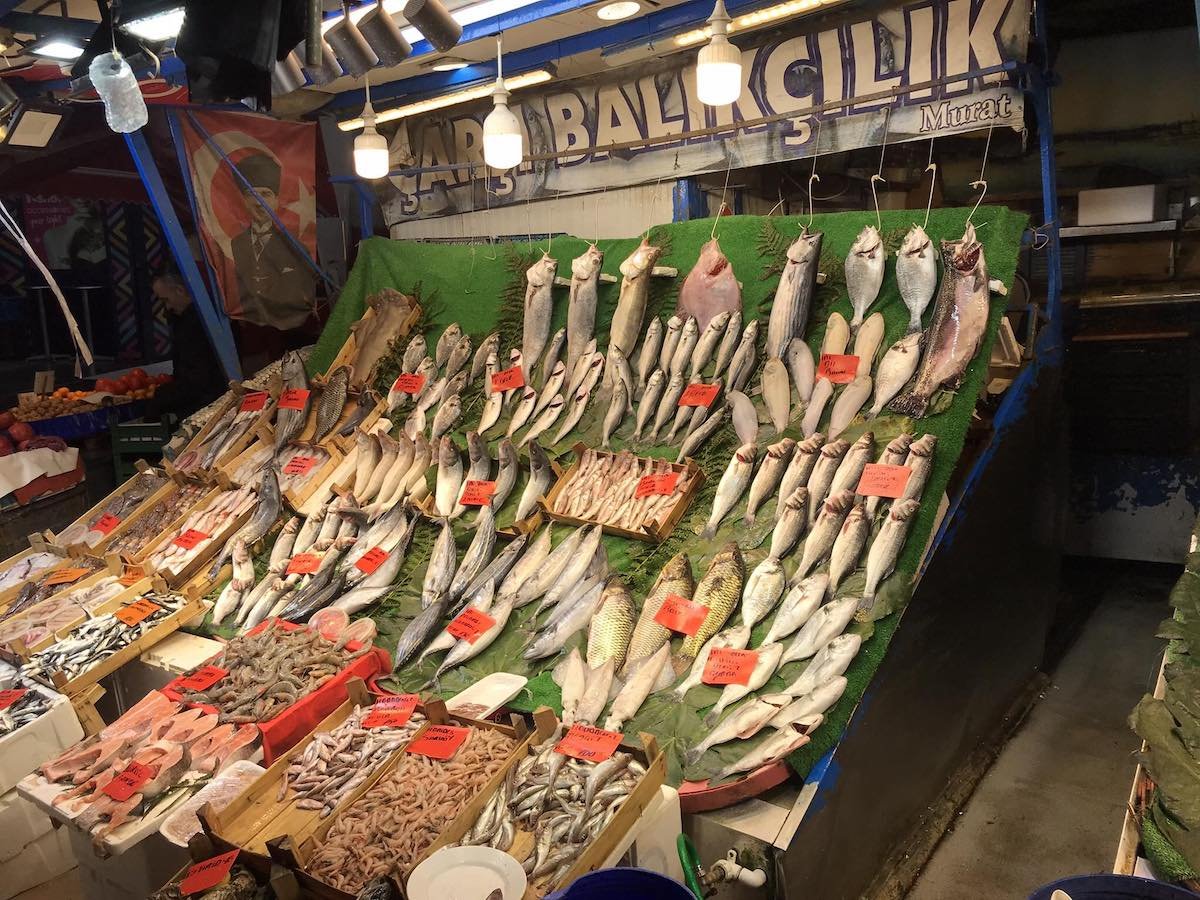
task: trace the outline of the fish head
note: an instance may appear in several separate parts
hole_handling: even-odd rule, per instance
[[[937,436],[931,433],[927,433],[912,443],[909,451],[921,457],[926,457],[932,455],[937,445]]]
[[[875,254],[882,248],[882,237],[875,225],[866,225],[856,238],[850,250],[852,255],[874,258]]]
[[[742,340],[743,343],[752,343],[756,342],[759,328],[758,318],[754,318],[748,323],[743,331]]]
[[[604,255],[594,243],[582,254],[574,259],[571,264],[572,276],[580,280],[590,280],[597,275],[603,263]]]
[[[472,352],[472,340],[470,336],[465,333],[457,342],[454,348],[455,352],[468,355]]]
[[[823,236],[822,232],[809,232],[806,226],[794,242],[788,247],[787,256],[789,260],[798,264],[803,264],[816,261],[819,254]]]
[[[473,463],[488,456],[488,452],[487,443],[477,431],[468,431],[466,435],[469,458]]]
[[[425,356],[418,365],[416,374],[424,375],[427,380],[438,370],[435,362],[430,356]]]
[[[445,390],[453,395],[458,396],[465,386],[469,376],[469,371],[464,369],[460,371],[448,381]]]
[[[461,327],[457,322],[452,322],[444,329],[439,341],[444,340],[448,342],[457,342],[462,332]]]
[[[849,513],[843,525],[843,531],[849,530],[854,525],[866,519],[867,515],[864,503],[859,502],[854,504]]]
[[[557,267],[557,261],[544,252],[542,258],[527,270],[526,276],[529,286],[536,288],[542,288],[552,281]]]
[[[637,249],[621,263],[620,270],[623,277],[632,280],[642,275],[654,266],[662,252],[661,248],[649,243],[644,237]]]
[[[910,257],[924,257],[931,247],[931,240],[920,225],[913,225],[906,235],[900,249],[900,255]]]
[[[785,438],[780,441],[769,446],[767,450],[767,454],[771,459],[778,460],[790,455],[794,448],[795,444],[795,440],[790,438]]]
[[[688,339],[697,335],[699,330],[698,320],[693,316],[689,316],[683,327],[683,338]]]
[[[707,329],[713,332],[724,331],[732,315],[732,311],[726,310],[713,317],[709,322]]]
[[[947,266],[952,266],[961,273],[970,273],[978,266],[982,257],[982,245],[977,241],[974,226],[968,223],[963,238],[957,242],[943,243],[943,252]]]
[[[529,452],[531,469],[538,470],[549,468],[550,464],[549,458],[539,443],[536,439],[529,443]]]
[[[854,491],[850,489],[845,489],[827,498],[824,504],[825,511],[832,515],[840,515],[846,512],[853,505],[854,499]]]
[[[861,452],[873,449],[874,445],[874,433],[871,431],[866,431],[857,439],[852,447],[853,450]]]
[[[888,453],[896,454],[905,453],[909,451],[914,439],[911,433],[903,432],[891,441],[889,443],[886,448]]]
[[[912,499],[898,500],[893,504],[889,513],[889,518],[894,520],[903,522],[912,517],[917,511],[920,505],[919,501]]]
[[[511,349],[509,354],[510,366],[518,366],[522,364],[523,358],[521,350],[515,347]]]
[[[282,372],[285,381],[292,381],[306,378],[306,374],[303,363],[299,355],[296,351],[289,351],[284,357],[282,364]]]
[[[795,489],[784,502],[786,507],[794,511],[803,509],[807,506],[809,494],[808,490],[806,486],[801,485]]]
[[[843,439],[839,439],[831,443],[824,445],[821,450],[823,456],[830,459],[840,459],[847,451],[849,447],[849,442]]]
[[[439,444],[438,459],[439,466],[451,466],[460,461],[458,449],[449,435],[443,435],[440,440]]]
[[[665,374],[662,369],[656,368],[651,374],[646,385],[648,390],[651,388],[657,389],[661,384],[665,378]]]
[[[499,443],[497,450],[497,456],[499,461],[502,465],[506,463],[515,463],[517,460],[517,454],[515,446],[510,439],[506,438]]]
[[[679,332],[683,326],[683,320],[677,315],[672,315],[668,321],[666,327],[666,332],[668,336]]]

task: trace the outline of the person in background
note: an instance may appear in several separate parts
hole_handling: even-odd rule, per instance
[[[147,418],[157,418],[170,411],[182,419],[206,405],[226,390],[228,385],[198,311],[182,278],[173,269],[163,269],[152,280],[152,292],[164,305],[171,334],[174,369],[173,381],[160,387],[154,396],[147,401]]]

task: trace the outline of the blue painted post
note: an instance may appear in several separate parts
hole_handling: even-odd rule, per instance
[[[1049,340],[1057,347],[1061,341],[1061,295],[1062,281],[1061,246],[1059,237],[1058,202],[1051,91],[1054,75],[1049,69],[1047,42],[1048,38],[1044,3],[1037,3],[1035,7],[1035,39],[1040,50],[1038,64],[1027,67],[1029,78],[1027,92],[1032,98],[1038,125],[1043,204],[1043,230],[1047,238],[1047,294],[1046,313],[1048,321]]]
[[[697,179],[693,177],[677,179],[673,189],[673,221],[678,222],[701,218],[705,218],[707,214],[706,201]]]
[[[191,252],[177,215],[172,205],[144,135],[139,131],[124,136],[131,155],[162,226],[164,236],[198,310],[207,333],[227,378],[233,380],[241,380],[241,370],[229,321],[218,309],[209,294]]]
[[[363,240],[374,235],[374,194],[361,180],[356,179],[354,184],[358,201],[361,234],[359,239]]]

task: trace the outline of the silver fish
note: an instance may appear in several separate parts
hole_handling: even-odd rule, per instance
[[[540,377],[540,382],[543,386],[559,361],[566,342],[566,332],[565,328],[560,328],[551,338],[543,355],[539,369]]]
[[[806,486],[819,457],[820,451],[824,443],[824,436],[819,433],[798,443],[794,449],[791,459],[779,485],[779,497],[790,498],[798,487]],[[777,520],[780,512],[777,507]],[[808,498],[806,493],[806,503]]]
[[[482,571],[490,559],[495,545],[496,535],[494,524],[494,515],[490,506],[483,506],[480,511],[481,522],[447,589],[452,603],[460,597],[474,578]]]
[[[500,392],[493,392],[487,396],[477,429],[481,434],[485,434],[494,427],[499,420],[504,407],[504,395]]]
[[[908,457],[909,451],[914,439],[913,435],[909,433],[902,433],[888,443],[878,460],[879,465],[904,465]],[[866,501],[866,513],[873,521],[876,511],[885,498],[878,496],[867,496]]]
[[[470,374],[470,379],[473,383],[484,373],[489,357],[496,354],[498,360],[500,344],[500,337],[498,332],[493,332],[484,339],[474,353]]]
[[[725,371],[733,357],[735,351],[739,345],[742,332],[742,314],[740,310],[732,310],[717,350],[714,372],[714,377],[719,377]]]
[[[538,442],[529,443],[530,469],[529,478],[519,502],[516,517],[517,521],[525,519],[536,510],[538,501],[543,497],[553,481],[554,473],[547,455]]]
[[[811,693],[798,698],[780,711],[769,723],[773,728],[786,729],[795,725],[808,726],[808,730],[821,721],[824,712],[836,702],[844,692],[848,683],[844,677],[835,675],[816,687]]]
[[[818,453],[816,462],[806,483],[809,493],[809,514],[810,526],[815,520],[827,495],[840,465],[850,446],[848,441],[841,439],[823,445]]]
[[[856,503],[844,521],[831,551],[829,571],[830,581],[829,589],[831,593],[835,592],[843,579],[855,570],[870,534],[871,522],[863,503]]]
[[[537,392],[531,387],[526,386],[523,390],[523,395],[511,419],[505,436],[511,439],[517,430],[524,426],[533,413],[537,398]]]
[[[453,394],[442,403],[434,416],[431,428],[430,439],[434,441],[438,440],[456,424],[462,413],[462,402],[459,394]]]
[[[854,330],[862,323],[866,312],[876,299],[883,281],[886,253],[880,233],[875,226],[868,225],[861,231],[851,247],[845,262],[845,273],[847,288],[854,314],[849,326]]]
[[[456,321],[447,326],[439,337],[435,347],[435,361],[440,371],[448,360],[452,351],[459,342],[463,334],[461,327]]]
[[[598,352],[593,355],[591,362],[585,372],[584,377],[580,384],[580,390],[590,392],[599,382],[604,370],[606,359],[604,354]]]
[[[862,636],[857,634],[843,634],[834,638],[814,656],[804,670],[783,692],[794,697],[805,696],[835,677],[844,673],[862,646]]]
[[[610,333],[610,343],[627,356],[633,352],[637,340],[642,331],[642,324],[647,304],[650,277],[655,264],[662,252],[662,248],[650,244],[644,237],[637,249],[620,264],[622,278],[617,305],[612,318]]]
[[[637,358],[637,381],[635,395],[639,400],[643,393],[649,377],[651,373],[657,365],[663,337],[663,325],[660,318],[652,318],[641,343]]]
[[[613,434],[620,426],[625,417],[627,410],[627,390],[623,380],[617,380],[613,386],[611,401],[603,422],[602,441],[602,446],[608,449]]]
[[[874,433],[869,431],[863,434],[849,449],[841,461],[830,485],[829,492],[831,494],[847,490],[856,490],[866,465],[874,458]]]
[[[714,728],[694,747],[687,751],[685,758],[689,765],[694,765],[709,748],[737,739],[746,740],[753,736],[761,729],[790,702],[791,698],[787,693],[762,695],[752,702],[738,709]]]
[[[566,418],[553,439],[553,443],[558,444],[573,430],[580,420],[590,399],[590,388],[584,383],[572,398]]]
[[[797,488],[780,503],[777,509],[777,520],[771,536],[770,555],[780,559],[790,554],[807,528],[808,490],[802,486]]]
[[[445,373],[446,378],[452,377],[464,369],[467,362],[473,355],[473,348],[472,341],[469,335],[464,334],[454,346],[448,356]]]
[[[683,319],[675,314],[667,321],[659,355],[658,365],[665,373],[669,372],[670,364],[676,348],[679,342],[684,323]]]
[[[791,459],[796,446],[795,439],[785,438],[775,444],[769,445],[751,484],[745,516],[746,524],[753,526],[758,509],[774,494]]]
[[[556,394],[530,427],[520,444],[521,447],[536,439],[543,433],[555,424],[565,407],[565,400],[561,394]]]
[[[893,504],[883,524],[871,544],[866,561],[866,583],[859,607],[859,617],[868,616],[874,605],[876,594],[881,582],[893,572],[897,560],[920,505],[918,501],[900,499]]]
[[[636,427],[631,439],[635,441],[640,440],[647,425],[651,424],[657,411],[659,402],[666,384],[667,378],[662,369],[655,369],[647,381],[636,411]]]
[[[532,372],[548,341],[553,308],[552,293],[557,261],[546,253],[526,271],[527,286],[524,301],[523,335],[521,346],[522,363],[526,384],[532,383]]]
[[[914,224],[907,234],[898,252],[895,265],[898,289],[910,314],[908,334],[920,332],[922,327],[921,318],[937,287],[937,255],[928,236],[921,226]]]
[[[460,491],[451,517],[456,518],[464,513],[467,508],[461,504],[462,493],[468,481],[487,481],[491,470],[491,460],[486,442],[477,431],[469,431],[466,436],[468,448],[468,470],[463,480],[463,487]]]
[[[766,352],[768,358],[781,358],[792,339],[803,337],[809,314],[823,238],[822,232],[809,232],[806,226],[786,251],[786,261],[774,297],[767,329]]]
[[[510,440],[504,439],[499,444],[497,448],[498,469],[496,479],[496,487],[491,499],[491,505],[496,510],[500,510],[511,493],[516,482],[520,466],[517,452],[515,447]]]
[[[782,359],[772,357],[767,359],[762,373],[761,380],[764,401],[777,434],[782,434],[786,428],[790,417],[791,403],[790,405],[791,390],[787,368]]]
[[[617,348],[610,347],[605,361],[605,385],[611,388],[616,381],[620,381],[625,385],[626,411],[633,411],[633,397],[636,387],[633,373],[625,356]]]
[[[463,473],[461,456],[458,448],[447,434],[442,437],[439,445],[434,507],[436,515],[443,516],[450,515],[461,492]]]
[[[758,433],[758,413],[752,401],[743,392],[736,390],[730,390],[726,395],[731,408],[734,427],[738,440],[742,443],[756,442]]]
[[[751,771],[785,757],[809,741],[807,734],[789,727],[778,731],[741,757],[724,767],[709,780],[711,784],[735,774]]]
[[[700,407],[677,405],[672,426],[663,442],[669,445],[675,445],[677,435],[681,437],[685,435],[684,429]],[[698,374],[690,378],[687,386],[702,383],[702,377]]]
[[[563,395],[571,397],[583,383],[591,369],[596,363],[596,341],[594,337],[586,345],[583,353],[577,361],[572,369],[568,371],[567,389]]]
[[[846,597],[833,600],[816,610],[800,629],[794,640],[787,647],[780,662],[780,666],[811,657],[842,633],[853,618],[858,604],[858,598]]]
[[[737,503],[749,484],[758,452],[756,444],[744,444],[735,451],[720,480],[713,500],[712,511],[702,534],[705,539],[711,539],[715,534],[721,522]]]
[[[728,404],[722,404],[710,412],[705,420],[690,431],[681,446],[676,462],[681,462],[687,457],[695,453],[703,443],[720,429],[728,415]]]
[[[456,568],[457,557],[454,536],[448,520],[443,523],[442,528],[436,540],[427,566],[422,589],[422,608],[426,609],[438,599],[447,599],[447,592]]]
[[[533,415],[538,415],[550,402],[556,396],[560,395],[560,389],[565,379],[566,369],[565,363],[560,360],[555,365],[546,379],[542,390],[534,406]]]
[[[779,601],[783,594],[786,584],[786,576],[782,566],[778,559],[768,556],[748,576],[743,592],[741,602],[743,624],[752,627],[766,617]]]
[[[699,327],[695,317],[689,317],[685,322],[678,341],[669,363],[668,370],[669,374],[673,376],[678,375],[682,376],[687,368],[693,352],[699,340]]]
[[[816,432],[826,404],[833,393],[833,385],[827,377],[822,375],[817,377],[815,384],[807,405],[801,428],[803,434],[807,438]],[[829,317],[821,347],[821,355],[839,355],[844,353],[849,342],[850,328],[841,314],[834,311]]]
[[[712,318],[699,338],[690,358],[690,375],[694,377],[702,372],[712,358],[724,335],[726,327],[732,315],[732,311],[727,310]]]
[[[718,701],[704,719],[705,725],[711,727],[716,724],[721,714],[727,707],[764,686],[777,669],[784,649],[782,644],[761,644],[756,650],[757,657],[747,684],[732,683],[725,686]]]
[[[423,391],[417,398],[417,404],[416,409],[421,412],[425,412],[431,408],[440,401],[445,392],[449,379],[443,377],[431,382],[427,383]]]
[[[933,459],[937,443],[937,436],[933,434],[925,434],[911,444],[905,464],[910,470],[910,475],[906,483],[901,499],[920,499],[923,493],[924,488],[932,469]]]
[[[730,390],[741,391],[748,382],[755,368],[757,360],[757,348],[758,320],[754,319],[747,324],[743,332],[741,340],[729,364],[727,376]]]
[[[835,439],[843,433],[857,415],[870,396],[872,388],[872,377],[867,374],[861,374],[845,387],[835,403],[829,420],[828,433],[830,439]]]
[[[700,684],[709,656],[713,649],[721,648],[736,649],[745,649],[750,641],[751,629],[744,624],[718,632],[701,647],[686,677],[672,690],[672,698],[677,701],[683,699],[690,689]]]
[[[923,334],[919,331],[908,333],[892,345],[884,355],[878,368],[874,386],[874,396],[867,418],[874,418],[879,415],[885,405],[892,400],[912,377],[918,367]]]
[[[854,495],[852,491],[842,491],[830,495],[825,501],[805,541],[801,560],[792,577],[792,584],[798,583],[831,553],[838,534],[853,505]]]
[[[794,338],[789,344],[786,352],[788,369],[790,374],[793,388],[801,405],[807,404],[811,397],[815,381],[816,367],[811,350],[806,342],[801,338]]]
[[[678,402],[685,388],[685,383],[682,372],[671,376],[659,402],[655,413],[653,427],[647,438],[647,443],[654,444],[661,430],[677,411],[678,407]]]
[[[584,253],[574,259],[571,264],[572,275],[569,293],[566,335],[567,339],[566,369],[570,371],[583,353],[586,344],[594,337],[599,277],[604,258],[603,253],[592,243]]]
[[[778,642],[794,633],[806,624],[820,607],[827,590],[829,579],[825,573],[810,576],[789,589],[764,639],[764,643]]]
[[[565,615],[536,635],[522,655],[527,660],[542,659],[557,653],[572,636],[587,627],[597,608],[602,592],[603,584],[598,584],[575,599]]]
[[[620,731],[625,722],[634,717],[665,672],[669,670],[670,644],[664,644],[661,648],[641,662],[635,673],[630,676],[614,699],[603,728],[610,731]]]
[[[532,542],[503,579],[497,590],[499,596],[517,596],[525,582],[541,572],[551,553],[552,529],[549,525],[540,531],[536,539]]]
[[[408,343],[402,357],[402,372],[415,372],[417,364],[427,355],[427,343],[423,334],[418,333]]]
[[[510,542],[501,553],[497,554],[468,585],[463,594],[464,598],[476,595],[487,583],[496,586],[498,595],[500,585],[514,568],[522,555],[529,540],[529,534],[520,534]],[[488,524],[494,524],[494,516],[488,520]]]

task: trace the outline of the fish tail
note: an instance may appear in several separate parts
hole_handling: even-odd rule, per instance
[[[685,754],[685,763],[689,766],[695,765],[700,759],[705,751],[699,747],[689,749]]]
[[[709,523],[704,528],[701,533],[701,539],[710,540],[715,536],[717,529],[717,524]]]
[[[919,317],[914,316],[910,319],[905,333],[906,335],[916,333],[922,331],[922,325]]]
[[[749,527],[753,527],[755,523],[756,519],[756,513],[748,511],[745,514],[743,518],[745,524]]]
[[[893,399],[889,405],[891,410],[913,418],[921,418],[927,413],[929,398],[919,393],[915,389],[906,392]]]

